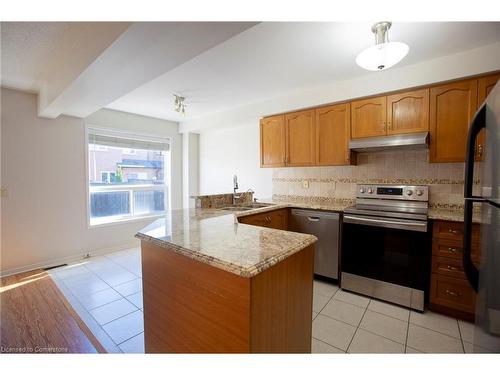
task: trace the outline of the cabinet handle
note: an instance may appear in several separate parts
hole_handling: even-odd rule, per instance
[[[478,157],[482,157],[483,153],[483,145],[479,144],[478,147],[477,151],[477,155]]]
[[[447,265],[449,266],[445,267],[449,270],[457,270],[457,267]]]
[[[449,295],[456,297],[462,296],[462,294],[458,292],[452,291],[447,289],[445,292]]]
[[[453,253],[455,253],[459,251],[459,250],[455,248],[449,247],[448,250]]]
[[[449,229],[448,232],[453,234],[457,234],[460,232],[457,230]]]

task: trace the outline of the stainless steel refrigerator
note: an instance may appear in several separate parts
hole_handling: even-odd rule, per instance
[[[490,93],[482,106],[477,112],[470,126],[467,143],[464,192],[465,201],[464,214],[464,242],[463,263],[467,278],[476,292],[476,310],[473,341],[474,341],[474,351],[478,352],[491,351],[500,354],[500,81]],[[477,213],[476,206],[480,207],[481,250],[480,269],[476,268],[471,259],[471,235],[473,214]],[[473,191],[474,169],[474,149],[477,136],[483,128],[486,134],[485,160],[475,167],[481,172],[481,185],[474,196]]]

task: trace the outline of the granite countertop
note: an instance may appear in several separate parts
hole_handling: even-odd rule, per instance
[[[207,208],[172,210],[137,233],[136,237],[142,240],[151,242],[159,246],[168,248],[189,257],[244,277],[252,277],[292,255],[317,241],[316,236],[238,223],[238,218],[245,216],[266,212],[282,208],[298,208],[313,209],[342,212],[348,207],[354,205],[354,200],[334,200],[319,202],[307,202],[287,201],[267,199],[258,203],[270,203],[270,206],[243,211],[230,211],[213,208]],[[463,222],[463,208],[431,207],[428,214],[429,219],[433,219]],[[479,222],[479,215],[474,214],[473,222]]]
[[[191,258],[244,277],[252,277],[292,255],[317,241],[317,237],[310,235],[237,223],[232,212],[219,209],[182,209],[167,212],[164,217],[158,219],[137,233],[136,237],[144,241],[150,242],[158,246],[170,249]]]

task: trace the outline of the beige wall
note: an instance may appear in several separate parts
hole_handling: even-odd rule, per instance
[[[182,207],[182,137],[178,134],[176,123],[107,110],[101,111],[85,119],[62,116],[56,119],[44,119],[37,117],[37,99],[35,95],[7,89],[1,89],[1,175],[2,187],[8,190],[8,196],[3,198],[1,204],[1,272],[21,270],[39,265],[43,266],[90,253],[126,247],[137,243],[133,234],[152,220],[148,220],[91,228],[87,226],[86,176],[85,168],[85,124],[104,127],[110,127],[156,135],[172,137],[172,205]]]

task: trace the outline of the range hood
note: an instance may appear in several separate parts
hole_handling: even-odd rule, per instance
[[[404,149],[423,149],[428,148],[428,144],[429,132],[421,132],[423,133],[418,133],[399,135],[395,135],[351,140],[349,143],[349,149],[358,152],[365,152],[382,151]]]

